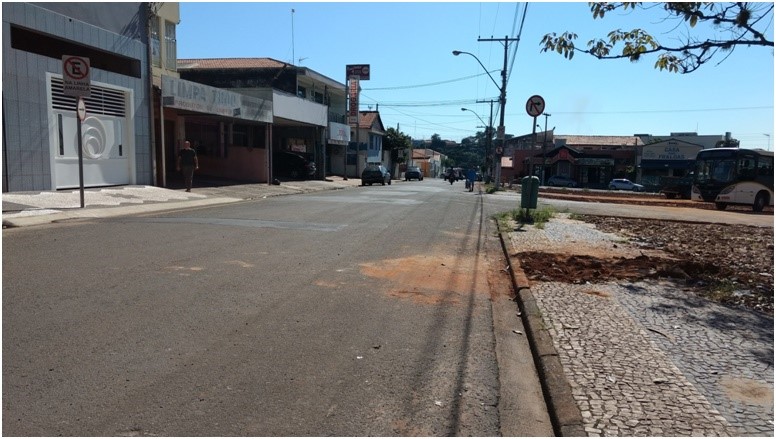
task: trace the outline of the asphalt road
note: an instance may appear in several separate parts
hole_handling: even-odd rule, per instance
[[[3,231],[3,434],[13,436],[239,435],[262,436],[380,436],[499,435],[499,377],[487,262],[482,252],[491,213],[513,207],[511,198],[482,202],[485,197],[439,181],[428,181],[281,197],[208,208],[8,230]]]

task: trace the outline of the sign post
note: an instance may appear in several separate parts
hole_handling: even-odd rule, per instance
[[[366,64],[355,64],[353,65],[346,65],[346,77],[349,82],[349,113],[348,122],[350,126],[355,126],[357,150],[358,150],[360,125],[359,116],[360,116],[359,107],[360,80],[370,80],[370,65]],[[345,147],[344,162],[344,175],[343,179],[347,181],[347,158],[349,145]],[[355,168],[358,169],[358,163]]]
[[[86,109],[83,97],[90,97],[90,65],[89,58],[67,55],[63,55],[62,59],[63,67],[63,93],[68,96],[78,97],[77,102],[76,111],[78,120],[77,123],[77,143],[79,174],[80,204],[81,209],[85,207],[84,190],[83,165],[82,123],[86,115]]]

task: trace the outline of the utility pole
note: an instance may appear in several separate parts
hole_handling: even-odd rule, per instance
[[[546,157],[547,135],[547,124],[548,118],[552,115],[548,113],[544,113],[545,119],[544,134],[544,138],[542,146],[543,160],[542,164],[541,179],[541,186],[545,185],[545,179]]]
[[[493,115],[493,103],[496,101],[490,100],[488,101],[475,101],[478,103],[490,103],[490,111],[489,122],[488,126],[486,130],[487,135],[486,148],[486,162],[489,161],[487,177],[493,176],[494,162],[493,158],[489,160],[492,147],[492,143]]]
[[[505,128],[504,124],[506,99],[507,75],[507,70],[508,48],[510,42],[519,41],[519,39],[506,36],[502,39],[486,39],[478,38],[478,42],[503,42],[504,50],[503,68],[501,72],[502,78],[502,85],[500,88],[500,107],[499,125],[497,133],[497,144],[495,152],[496,172],[496,187],[501,188],[501,159],[504,149]]]

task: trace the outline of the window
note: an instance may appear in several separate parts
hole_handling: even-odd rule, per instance
[[[299,86],[298,89],[297,93],[298,97],[305,99],[307,95],[306,89],[307,88]]]
[[[192,148],[196,150],[197,154],[200,156],[220,157],[219,138],[219,125],[205,122],[191,122],[187,121],[185,125],[185,130],[187,138],[191,143]]]
[[[177,50],[176,29],[175,24],[165,20],[165,66],[168,70],[177,71]]]
[[[150,20],[151,45],[152,57],[152,64],[157,67],[161,67],[161,46],[159,26],[159,17],[153,16]]]
[[[759,177],[766,177],[772,179],[774,174],[773,164],[773,157],[768,157],[762,156],[758,158],[757,167],[758,165],[758,173],[757,171]]]

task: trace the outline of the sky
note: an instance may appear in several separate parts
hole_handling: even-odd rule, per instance
[[[687,32],[711,32],[666,19],[660,8],[636,12],[607,14],[604,19],[593,19],[588,3],[404,2],[347,2],[235,3],[181,2],[177,33],[178,58],[215,58],[266,57],[303,66],[344,84],[347,64],[370,64],[370,80],[361,82],[360,110],[379,110],[383,125],[396,128],[415,139],[429,139],[436,133],[443,139],[457,141],[481,131],[491,115],[491,104],[476,102],[493,100],[493,125],[498,126],[498,97],[504,58],[503,37],[520,38],[508,46],[505,133],[517,136],[532,133],[535,119],[526,113],[526,103],[532,95],[540,95],[546,102],[545,114],[535,120],[540,130],[554,128],[556,134],[629,136],[635,134],[667,135],[673,132],[695,132],[701,135],[724,135],[727,131],[746,148],[774,149],[774,51],[772,47],[739,47],[725,58],[718,57],[691,74],[670,73],[654,68],[655,55],[634,63],[627,60],[599,60],[579,52],[570,61],[555,53],[542,53],[540,43],[545,33],[571,31],[578,35],[577,46],[584,46],[588,40],[605,37],[610,30],[644,28],[665,45],[674,44]],[[769,16],[766,36],[773,42],[773,16]],[[453,55],[452,50],[467,52],[477,56]],[[502,42],[477,41],[501,37]]]

